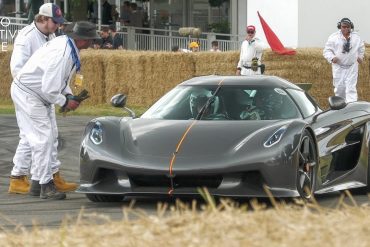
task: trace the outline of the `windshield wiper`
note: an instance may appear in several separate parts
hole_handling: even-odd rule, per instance
[[[211,104],[215,101],[215,98],[217,94],[220,90],[222,86],[222,81],[221,81],[213,94],[207,101],[203,107],[201,109],[197,115],[195,119],[198,120],[200,120],[203,116],[206,110],[207,109],[208,109]]]

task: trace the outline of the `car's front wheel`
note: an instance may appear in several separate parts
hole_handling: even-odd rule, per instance
[[[113,195],[95,194],[86,194],[86,196],[90,201],[95,202],[119,202],[123,200],[124,198],[124,196],[122,195]]]
[[[308,130],[304,130],[300,143],[299,150],[299,160],[297,176],[297,189],[301,197],[306,200],[310,200],[314,191],[314,185],[315,183],[318,160],[317,155],[316,148],[314,140]]]

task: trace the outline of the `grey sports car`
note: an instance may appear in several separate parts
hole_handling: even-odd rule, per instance
[[[199,193],[199,188],[207,188],[211,195],[238,197],[265,197],[269,194],[278,197],[301,197],[308,199],[313,195],[334,191],[362,187],[367,191],[370,186],[369,155],[370,119],[370,103],[364,102],[345,103],[344,99],[334,96],[329,98],[330,109],[324,111],[318,106],[310,95],[300,87],[281,78],[272,76],[203,76],[184,81],[162,97],[140,117],[136,118],[131,110],[131,117],[102,117],[92,120],[86,127],[80,150],[80,172],[81,184],[77,192],[83,193],[92,201],[119,201],[128,195],[194,195]],[[112,105],[125,108],[126,96],[121,94],[112,97]]]

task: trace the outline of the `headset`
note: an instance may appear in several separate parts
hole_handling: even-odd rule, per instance
[[[341,29],[341,24],[342,22],[347,23],[349,23],[352,30],[353,28],[354,30],[354,25],[352,21],[348,18],[342,18],[337,24],[337,28],[340,29]]]

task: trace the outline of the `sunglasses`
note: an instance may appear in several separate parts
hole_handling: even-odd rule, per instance
[[[254,31],[247,31],[248,34],[254,34],[256,32]]]

